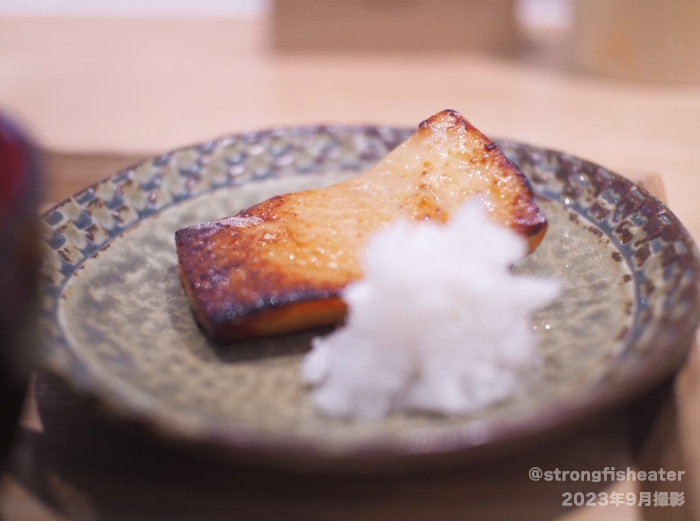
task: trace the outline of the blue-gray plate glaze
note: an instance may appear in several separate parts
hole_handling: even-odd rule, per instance
[[[499,145],[530,179],[551,224],[544,242],[516,270],[560,279],[565,287],[561,298],[532,318],[539,336],[542,365],[529,376],[526,393],[472,416],[441,417],[417,414],[394,414],[380,422],[341,421],[320,417],[312,406],[309,391],[299,379],[299,364],[315,332],[223,345],[211,344],[196,325],[178,279],[173,232],[194,223],[224,217],[276,194],[336,183],[367,169],[410,134],[411,130],[382,127],[326,126],[282,129],[230,136],[171,152],[128,169],[73,196],[42,216],[46,249],[41,321],[47,367],[79,390],[99,399],[112,412],[148,427],[160,435],[238,457],[294,466],[372,469],[462,463],[477,455],[509,449],[633,398],[671,374],[683,363],[700,316],[698,251],[686,231],[669,209],[641,188],[599,166],[562,153],[502,140]]]

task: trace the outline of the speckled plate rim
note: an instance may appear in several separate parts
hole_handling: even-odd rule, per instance
[[[647,252],[641,256],[665,255],[682,266],[682,295],[668,313],[664,327],[651,333],[640,326],[629,332],[630,340],[624,353],[600,383],[584,396],[548,407],[511,422],[470,422],[463,431],[427,439],[419,434],[407,436],[399,443],[382,440],[367,443],[350,452],[330,453],[309,444],[281,437],[269,440],[245,429],[212,423],[194,426],[182,418],[156,414],[134,402],[126,402],[92,374],[72,351],[58,321],[57,311],[63,288],[81,265],[137,224],[182,201],[203,196],[216,189],[276,176],[274,171],[244,172],[245,176],[232,177],[224,183],[213,183],[204,190],[190,190],[163,206],[152,205],[136,212],[136,219],[108,231],[102,240],[86,243],[76,258],[66,258],[66,238],[60,231],[66,224],[83,231],[97,224],[85,216],[85,208],[101,194],[119,189],[121,183],[133,180],[135,171],[143,162],[126,169],[77,193],[43,213],[41,219],[49,262],[44,265],[40,327],[44,340],[44,367],[79,392],[93,398],[114,415],[169,439],[240,459],[298,469],[361,471],[381,471],[461,464],[530,445],[546,435],[572,428],[594,415],[628,402],[672,375],[680,368],[691,346],[700,316],[700,256],[692,239],[681,223],[665,205],[636,184],[600,166],[564,153],[511,141],[497,140],[498,144],[529,178],[536,193],[543,197],[563,197],[567,205],[599,227],[614,242],[629,249],[624,259],[631,263],[644,241],[625,238],[627,220],[663,216],[663,221],[652,230],[657,239],[667,235],[673,238],[668,251]],[[205,154],[222,143],[237,140],[252,144],[272,136],[300,135],[312,138],[322,134],[334,139],[344,135],[367,134],[384,143],[385,147],[358,152],[359,161],[353,164],[328,164],[321,150],[308,171],[330,171],[333,167],[361,170],[375,162],[409,135],[413,129],[368,125],[315,125],[281,128],[231,135],[176,149],[150,160],[157,164],[180,152],[196,149]],[[644,291],[643,263],[634,270],[636,294]]]

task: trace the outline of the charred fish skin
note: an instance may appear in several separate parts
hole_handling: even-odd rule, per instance
[[[360,176],[326,188],[276,196],[222,220],[198,224],[178,231],[175,236],[181,282],[198,322],[208,335],[221,341],[288,332],[335,323],[343,318],[346,309],[339,295],[346,285],[362,276],[362,264],[371,234],[398,218],[444,222],[467,199],[477,195],[487,200],[491,218],[526,238],[529,252],[535,249],[544,236],[547,224],[525,176],[493,143],[455,111],[447,109],[422,122],[415,133],[372,168]]]

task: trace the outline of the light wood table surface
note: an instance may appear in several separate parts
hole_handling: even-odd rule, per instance
[[[700,179],[700,85],[657,85],[624,82],[570,72],[563,49],[550,47],[544,40],[530,43],[518,57],[477,54],[333,54],[327,53],[285,54],[272,51],[266,20],[100,20],[94,19],[0,19],[0,107],[24,122],[47,152],[46,206],[141,157],[222,134],[274,126],[319,123],[380,123],[412,126],[443,108],[457,109],[485,133],[566,151],[644,181],[655,192],[664,187],[669,204],[697,241],[700,236],[700,206],[696,202]],[[0,518],[6,521],[84,519],[344,519],[692,519],[692,502],[700,500],[700,372],[696,348],[679,379],[629,407],[602,418],[586,430],[512,459],[457,472],[330,484],[253,469],[230,469],[126,434],[46,376],[39,375],[14,458],[20,464],[0,479]],[[582,461],[604,466],[685,469],[690,477],[683,485],[687,504],[684,508],[646,509],[632,507],[560,508],[562,487],[529,482],[524,475],[530,466],[574,468]],[[637,492],[639,483],[606,484],[608,490]]]

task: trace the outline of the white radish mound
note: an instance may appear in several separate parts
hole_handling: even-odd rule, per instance
[[[523,389],[524,376],[538,363],[537,340],[530,323],[531,312],[552,302],[561,291],[558,281],[514,274],[510,267],[527,254],[526,240],[514,232],[491,221],[486,214],[486,203],[474,197],[457,211],[448,224],[399,220],[380,231],[371,239],[364,267],[364,278],[349,285],[342,296],[349,309],[346,325],[325,337],[315,338],[302,366],[302,379],[313,385],[313,401],[319,412],[330,417],[370,419],[375,420],[399,410],[423,411],[447,415],[468,413],[506,400]]]

